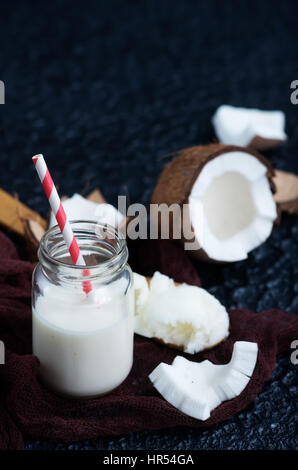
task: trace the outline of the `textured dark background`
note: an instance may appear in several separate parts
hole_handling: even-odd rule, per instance
[[[217,106],[224,103],[268,109],[281,109],[286,111],[288,143],[266,155],[277,167],[298,172],[298,107],[290,103],[290,82],[298,78],[297,55],[298,3],[290,1],[152,1],[92,1],[80,2],[55,0],[14,2],[2,0],[0,4],[0,78],[6,84],[6,104],[0,107],[0,186],[11,192],[16,191],[24,202],[44,214],[49,208],[30,161],[32,155],[41,152],[45,155],[56,183],[65,195],[99,186],[108,200],[114,204],[118,194],[128,192],[132,202],[148,202],[157,177],[165,161],[160,157],[170,152],[193,144],[210,142],[214,137],[210,119]],[[290,351],[280,357],[272,378],[254,404],[231,420],[208,430],[177,429],[164,432],[145,432],[111,439],[107,438],[67,445],[26,441],[28,449],[235,449],[294,449],[297,445],[297,366],[290,364]],[[278,307],[298,313],[298,218],[285,217],[282,224],[268,241],[251,255],[248,261],[225,267],[198,265],[203,284],[228,307],[247,307],[256,311]]]

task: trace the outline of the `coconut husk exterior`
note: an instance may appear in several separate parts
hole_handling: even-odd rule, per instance
[[[282,212],[286,212],[290,214],[298,214],[298,176],[292,173],[287,172],[279,170],[276,170],[275,173],[274,181],[276,188],[276,192],[274,196],[275,200],[279,207]]]
[[[151,338],[158,343],[166,346],[176,350],[180,352],[184,352],[184,345],[182,344],[167,343],[162,340],[162,339],[155,337]],[[223,339],[223,340],[216,343],[215,344],[208,347],[201,351],[200,352],[212,349],[214,348],[223,342],[226,338]],[[150,287],[151,277],[150,277],[146,277],[147,282]],[[181,285],[181,283],[175,282],[176,287],[177,286]]]
[[[276,188],[273,178],[275,174],[274,170],[270,162],[263,156],[255,150],[250,148],[213,143],[205,146],[196,146],[184,149],[174,154],[173,160],[166,165],[159,178],[156,186],[152,195],[151,203],[158,205],[164,203],[169,205],[177,203],[181,206],[181,213],[183,210],[183,205],[187,205],[192,188],[204,166],[213,159],[218,157],[222,154],[235,151],[241,151],[252,155],[265,165],[267,169],[266,173],[272,193],[275,194]],[[219,262],[208,257],[205,251],[198,246],[198,248],[189,252],[195,257],[207,262]],[[173,238],[175,224],[179,224],[179,221],[174,220],[174,215],[170,221],[170,238]],[[192,241],[183,239],[178,240],[183,243]],[[183,216],[189,218],[189,214],[184,212]],[[278,215],[277,220],[280,220]]]
[[[99,189],[95,189],[85,198],[88,200],[97,203],[97,204],[106,203],[106,201],[101,192]]]

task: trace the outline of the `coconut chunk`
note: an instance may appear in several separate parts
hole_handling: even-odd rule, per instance
[[[252,375],[256,363],[257,357],[257,352],[258,348],[256,343],[252,343],[243,341],[239,341],[234,344],[233,354],[230,363],[233,368],[234,369],[249,377]]]
[[[124,218],[124,217],[115,207],[110,204],[104,203],[96,203],[83,197],[76,193],[70,198],[61,201],[69,221],[70,220],[88,220],[101,223],[106,223],[114,227],[118,227]],[[57,224],[55,217],[51,212],[49,227],[51,227]]]
[[[148,299],[149,293],[149,289],[147,279],[143,276],[139,274],[135,273],[133,273],[133,286],[134,290],[135,306],[135,314],[138,315],[143,309]]]
[[[195,418],[205,420],[210,416],[210,409],[209,404],[205,398],[209,392],[209,388],[203,374],[198,371],[197,376],[190,375],[187,369],[183,370],[177,369],[165,363],[161,363],[150,375],[149,377],[154,386],[165,399],[175,407],[179,409],[186,414]]]
[[[251,146],[260,150],[276,146],[287,139],[285,131],[285,114],[281,111],[264,111],[257,109],[251,109],[226,105],[221,105],[216,111],[212,120],[216,135],[220,142],[227,144],[246,146]]]
[[[157,339],[165,343],[183,350],[188,353],[193,354],[218,344],[229,335],[229,317],[226,310],[215,297],[202,288],[185,284],[175,285],[173,280],[159,272],[155,272],[148,287],[146,278],[134,272],[135,294],[135,332],[145,337]]]
[[[207,360],[200,363],[190,361],[180,356],[176,357],[171,365],[163,363],[159,364],[152,372],[149,377],[154,386],[165,399],[174,406],[186,414],[197,419],[204,420],[208,419],[212,411],[224,401],[232,399],[241,394],[248,384],[254,370],[257,361],[258,347],[256,343],[240,341],[235,343],[231,360],[228,364],[221,365],[217,365]]]

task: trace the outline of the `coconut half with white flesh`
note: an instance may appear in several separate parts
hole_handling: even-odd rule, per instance
[[[134,273],[135,313],[135,332],[143,336],[155,339],[167,345],[191,354],[214,347],[226,338],[229,334],[229,317],[226,310],[215,297],[202,288],[185,284],[177,284],[170,278],[156,271],[149,282],[144,276]]]
[[[253,373],[257,361],[258,347],[256,343],[241,341],[235,343],[231,360],[228,364],[218,365],[206,360],[200,363],[190,361],[181,356],[177,356],[171,365],[163,363],[159,364],[152,372],[149,377],[154,386],[165,399],[175,407],[190,416],[200,420],[207,420],[210,416],[211,412],[224,401],[232,399],[241,394],[247,385]]]
[[[246,259],[249,252],[265,241],[269,236],[278,215],[276,203],[273,196],[275,186],[273,181],[274,171],[270,163],[256,151],[242,147],[228,146],[221,144],[211,144],[207,146],[198,146],[182,150],[165,168],[161,174],[152,196],[152,203],[159,205],[164,203],[169,206],[176,203],[181,206],[182,218],[178,217],[174,211],[170,233],[172,239],[176,227],[180,224],[181,240],[185,248],[191,253],[207,261],[220,262],[231,262]],[[190,237],[185,237],[184,229],[181,225],[181,219],[189,222],[193,238],[190,244]]]
[[[259,150],[263,150],[275,147],[279,145],[288,138],[285,132],[285,114],[281,111],[266,111],[226,105],[221,105],[216,111],[212,119],[215,133],[220,142],[230,145],[250,146]]]

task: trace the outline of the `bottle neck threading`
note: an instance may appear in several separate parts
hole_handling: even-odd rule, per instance
[[[61,232],[57,225],[48,230],[43,236],[40,242],[38,253],[38,257],[42,268],[46,276],[50,279],[62,284],[74,285],[82,282],[82,277],[85,281],[89,280],[93,283],[99,284],[111,282],[115,278],[121,274],[127,264],[128,252],[126,241],[122,233],[118,231],[110,225],[87,221],[78,220],[70,222],[71,226],[80,249],[81,253],[86,261],[86,266],[80,265],[73,265]],[[88,275],[86,275],[86,269],[88,269]]]

